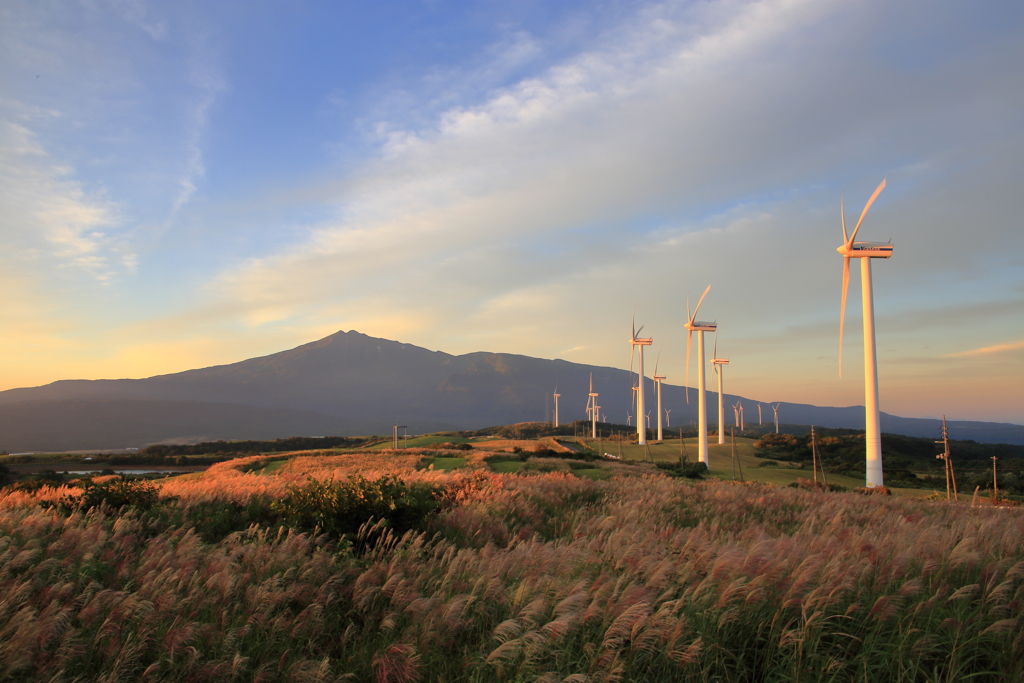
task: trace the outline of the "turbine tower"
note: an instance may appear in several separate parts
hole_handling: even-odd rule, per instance
[[[657,370],[660,359],[660,352],[657,360],[653,379],[655,383],[656,391],[658,417],[657,428],[657,441],[660,442],[663,440],[662,410],[662,401],[661,390],[662,380],[666,379],[666,376],[662,376],[658,374]]]
[[[636,402],[638,421],[637,425],[638,441],[638,445],[647,445],[646,429],[643,423],[644,409],[644,379],[643,356],[643,347],[651,345],[654,339],[650,338],[638,338],[637,335],[643,329],[643,325],[638,331],[635,326],[635,313],[634,311],[633,328],[633,332],[630,340],[631,348],[631,355],[630,372],[632,372],[632,360],[633,352],[639,346],[639,359],[638,376],[639,384]]]
[[[737,402],[739,403],[740,422],[740,428],[741,432],[746,430],[745,429],[744,408],[741,400]]]
[[[688,403],[688,394],[691,340],[694,331],[698,332],[698,416],[699,462],[708,463],[707,424],[706,403],[705,366],[705,360],[703,340],[703,333],[707,331],[717,331],[717,323],[700,322],[696,321],[696,316],[700,306],[712,286],[708,285],[701,297],[692,315],[690,314],[688,305],[688,318],[685,326],[688,331],[687,340],[687,363],[686,394]]]
[[[553,394],[554,402],[554,427],[559,427],[559,413],[558,400],[560,395],[557,391],[557,385]]]
[[[759,426],[763,425],[762,412],[762,407],[760,403],[757,404],[757,405],[759,416]]]
[[[781,401],[780,403],[773,406],[775,426],[775,433],[778,435],[779,431],[778,410],[781,405]]]
[[[866,214],[887,183],[884,178],[866,204],[852,234],[847,236],[844,204],[841,199],[841,218],[844,243],[836,250],[844,257],[840,323],[839,354],[839,375],[842,376],[842,345],[846,304],[850,274],[850,258],[860,258],[861,271],[862,309],[864,345],[865,406],[866,480],[866,488],[884,486],[881,448],[878,380],[874,325],[873,294],[871,278],[871,258],[890,258],[893,250],[892,243],[854,242]]]
[[[599,395],[593,391],[593,382],[592,371],[590,374],[590,388],[589,399],[590,413],[592,425],[592,438],[597,438],[597,430],[596,426],[598,418],[598,407],[596,402]]]
[[[725,444],[724,429],[724,396],[723,392],[724,370],[724,366],[729,363],[728,359],[717,358],[717,329],[716,334],[712,362],[714,370],[718,376],[718,420],[719,428],[718,441],[719,445]]]
[[[740,424],[739,407],[738,403],[732,406],[734,413],[735,426],[739,429]]]

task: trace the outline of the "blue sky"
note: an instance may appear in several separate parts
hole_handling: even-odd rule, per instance
[[[1024,421],[1024,200],[1020,189],[1024,141],[1024,8],[1008,3],[765,0],[761,2],[290,2],[1,1],[0,9],[0,245],[4,256],[0,388],[37,385],[64,378],[142,377],[261,356],[348,329],[456,353],[489,350],[625,367],[633,305],[672,384],[684,381],[686,300],[713,284],[701,314],[720,323],[719,349],[731,359],[727,390],[759,400],[849,405],[862,403],[859,277],[853,274],[843,380],[836,373],[840,275],[839,198],[853,221],[878,181],[889,179],[858,237],[895,242],[894,257],[874,264],[881,408],[904,415]]]

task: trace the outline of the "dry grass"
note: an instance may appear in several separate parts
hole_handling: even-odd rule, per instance
[[[79,680],[680,681],[1008,681],[1024,679],[1024,545],[1024,514],[1020,510],[959,507],[939,503],[722,482],[696,483],[655,476],[624,476],[602,483],[558,473],[529,476],[495,475],[473,470],[448,474],[414,469],[419,453],[386,453],[297,457],[273,476],[241,472],[257,460],[245,459],[212,467],[200,479],[168,482],[162,493],[180,498],[174,506],[145,515],[104,512],[64,515],[34,505],[43,498],[2,503],[0,526],[0,678],[14,680]],[[448,505],[428,532],[397,536],[365,528],[366,553],[340,552],[314,534],[256,527],[207,545],[172,513],[202,501],[273,497],[308,478],[334,479],[385,474],[438,483],[448,490]]]

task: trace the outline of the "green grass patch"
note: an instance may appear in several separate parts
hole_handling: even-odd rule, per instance
[[[759,467],[766,460],[758,456],[753,446],[755,439],[736,437],[736,449],[744,480],[786,486],[800,479],[813,479],[813,471],[809,469],[790,468],[788,463],[779,463],[779,467]],[[727,436],[727,442],[721,445],[717,443],[717,435],[709,437],[709,470],[705,477],[730,480],[734,478],[739,479],[739,471],[733,472],[731,439]],[[681,448],[679,438],[658,443],[648,443],[649,455],[656,462],[679,462]],[[622,444],[622,462],[642,462],[648,459],[644,447],[633,444]],[[851,489],[864,487],[864,479],[829,473],[828,481]],[[698,457],[698,439],[694,437],[685,439],[683,453],[690,462],[696,462]],[[603,441],[603,452],[618,454],[619,445],[612,441]],[[899,495],[905,495],[906,488],[892,491]],[[931,490],[922,490],[926,496]]]
[[[418,448],[427,447],[442,443],[458,444],[471,442],[472,440],[467,438],[455,436],[429,435],[425,435],[407,439],[399,438],[399,448]],[[389,440],[375,445],[370,448],[376,450],[392,449],[395,446],[393,440]]]
[[[465,466],[466,462],[465,458],[457,457],[435,457],[430,459],[432,461],[427,465],[432,464],[435,470],[449,471],[460,468]]]
[[[504,461],[489,462],[488,465],[491,470],[497,473],[509,473],[521,471],[524,467],[526,463],[520,460],[508,460]]]

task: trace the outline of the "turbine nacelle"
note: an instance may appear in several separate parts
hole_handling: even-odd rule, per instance
[[[849,246],[844,244],[837,248],[837,252],[843,256],[849,258],[890,258],[892,254],[894,245],[890,243],[878,242],[856,242]]]

